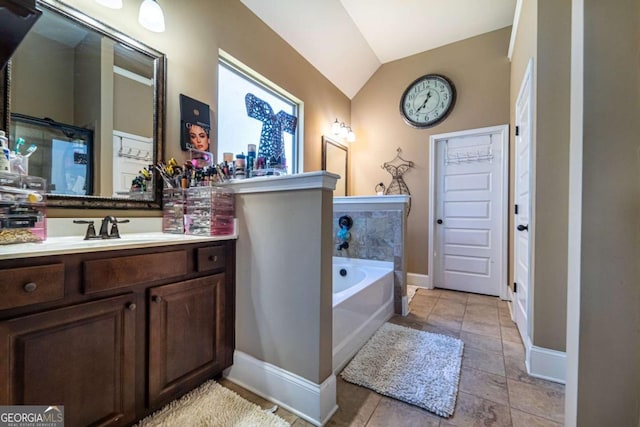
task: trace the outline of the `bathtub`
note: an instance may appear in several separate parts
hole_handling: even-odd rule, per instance
[[[394,275],[392,262],[333,257],[333,327],[332,331],[333,345],[333,370],[336,374],[343,368],[379,327],[391,317],[394,311],[393,292]]]

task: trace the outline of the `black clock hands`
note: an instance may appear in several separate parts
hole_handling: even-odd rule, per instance
[[[429,90],[427,93],[427,96],[425,100],[421,106],[416,109],[416,113],[418,113],[421,109],[425,107],[427,103],[431,96],[431,92]]]

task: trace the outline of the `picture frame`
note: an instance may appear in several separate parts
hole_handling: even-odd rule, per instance
[[[322,136],[322,170],[340,175],[334,191],[334,197],[348,196],[348,177],[349,151],[347,145],[339,141],[328,136]]]
[[[180,143],[182,151],[188,151],[195,150],[205,152],[212,152],[211,139],[211,122],[210,109],[209,105],[189,97],[180,93],[180,108],[181,122]]]

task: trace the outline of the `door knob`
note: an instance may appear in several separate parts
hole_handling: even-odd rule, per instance
[[[528,232],[528,225],[523,225],[521,224],[517,226],[517,228],[519,231],[523,231],[527,230]]]
[[[438,219],[436,222],[438,223],[436,224],[442,224],[443,222],[443,220],[442,219]]]

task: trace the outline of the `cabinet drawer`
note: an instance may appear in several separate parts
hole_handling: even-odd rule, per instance
[[[84,266],[83,289],[86,294],[136,285],[142,283],[182,276],[187,274],[187,255],[185,250],[168,252],[85,261]]]
[[[51,264],[48,265],[9,269],[2,269],[0,277],[0,309],[4,309],[22,306],[44,302],[53,301],[64,297],[64,264]]]
[[[216,247],[201,248],[197,249],[197,271],[200,272],[224,268],[226,260],[226,246],[214,246]]]

